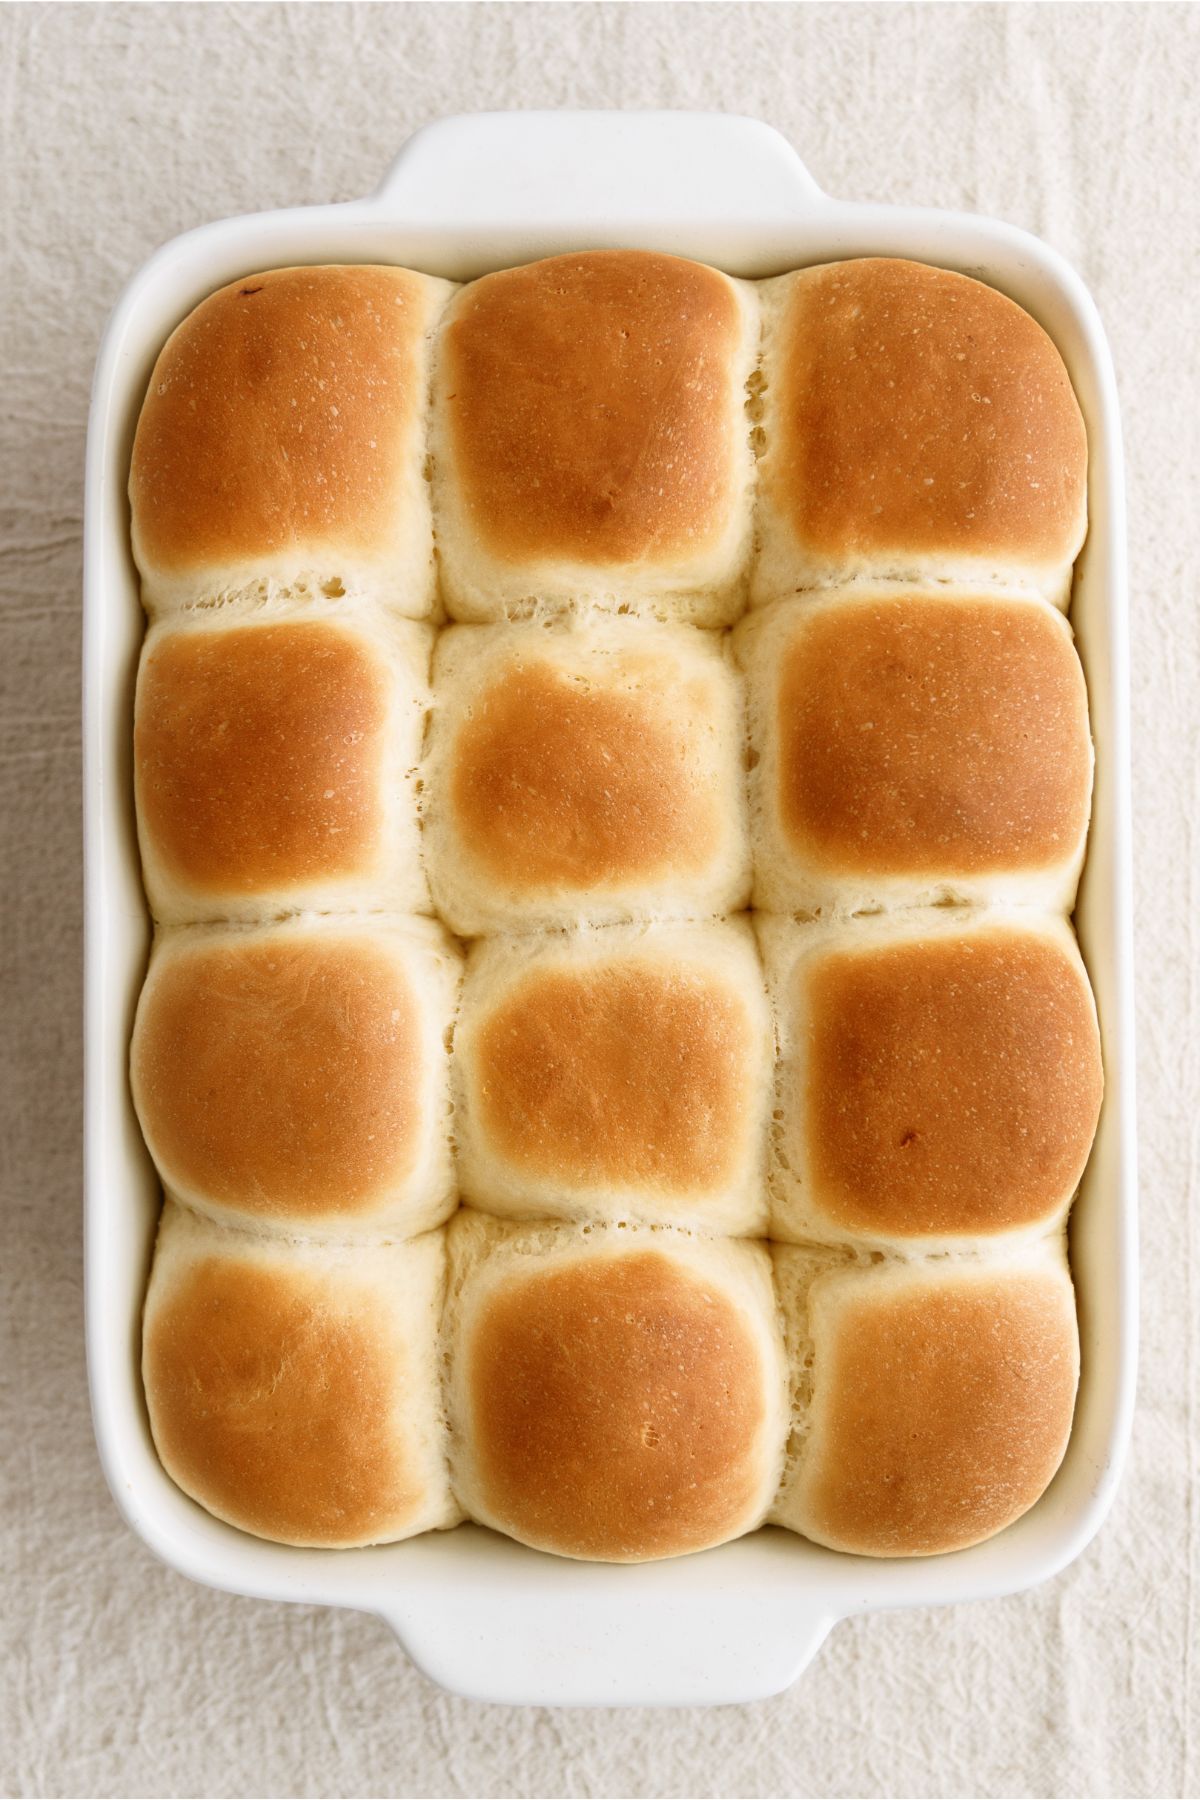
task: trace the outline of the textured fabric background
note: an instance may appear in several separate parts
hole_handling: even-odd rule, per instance
[[[0,637],[3,926],[0,1281],[4,1285],[0,1788],[43,1795],[1194,1795],[1200,1772],[1197,1617],[1197,1211],[1200,1162],[1200,516],[1197,367],[1200,226],[1196,174],[1200,11],[1178,6],[533,6],[15,6],[0,8],[0,364]],[[370,1617],[242,1601],[202,1590],[156,1565],[119,1524],[92,1449],[81,1345],[78,672],[82,456],[89,383],[99,332],[124,279],[161,241],[209,217],[367,192],[409,131],[448,111],[525,106],[707,107],[760,115],[792,138],[821,182],[838,196],[978,209],[1040,232],[1077,264],[1095,294],[1112,337],[1123,393],[1130,465],[1139,932],[1145,1333],[1140,1412],[1122,1496],[1101,1538],[1065,1575],[1026,1597],[963,1609],[870,1618],[840,1627],[802,1681],[784,1697],[746,1708],[674,1713],[521,1711],[466,1704],[433,1689]]]

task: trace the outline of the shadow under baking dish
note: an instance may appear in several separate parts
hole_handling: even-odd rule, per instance
[[[784,139],[756,121],[708,114],[515,113],[445,119],[411,139],[375,197],[339,206],[282,211],[205,226],[162,248],[129,284],[109,324],[96,371],[87,454],[84,659],[86,904],[85,1089],[87,1342],[93,1413],[104,1471],[127,1522],[159,1557],[196,1580],[244,1595],[357,1607],[383,1616],[424,1671],[457,1693],[492,1701],[598,1705],[720,1703],[764,1697],[795,1679],[838,1618],[880,1607],[928,1605],[1016,1592],[1052,1575],[1082,1550],[1109,1509],[1128,1437],[1136,1364],[1136,1253],[1124,484],[1112,364],[1093,303],[1075,273],[1040,241],[1002,224],[944,212],[835,203],[820,192]],[[125,486],[134,426],[156,353],[175,324],[210,290],[254,268],[316,262],[391,262],[458,279],[571,249],[617,245],[675,251],[749,278],[860,254],[903,256],[961,270],[1009,294],[1041,322],[1063,353],[1089,430],[1089,537],[1076,571],[1071,617],[1088,681],[1097,764],[1089,854],[1074,918],[1098,1005],[1107,1086],[1098,1135],[1071,1221],[1070,1250],[1079,1308],[1083,1375],[1065,1463],[1041,1501],[1012,1527],[977,1547],[938,1558],[883,1562],[830,1552],[774,1528],[677,1561],[629,1566],[575,1563],[530,1550],[472,1525],[375,1549],[325,1551],[269,1545],[221,1524],[184,1497],[162,1470],[150,1439],[139,1373],[141,1312],[160,1194],[128,1097],[127,1049],[150,942],[131,803],[133,686],[144,625],[131,555]]]

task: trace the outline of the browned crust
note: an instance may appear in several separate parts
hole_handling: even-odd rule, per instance
[[[224,936],[177,955],[153,970],[139,1012],[132,1049],[133,1089],[143,1127],[169,1181],[185,1191],[267,1218],[355,1215],[411,1172],[420,1148],[425,1075],[418,1003],[395,958],[372,942],[289,936],[242,942]]]
[[[747,1011],[727,982],[693,969],[665,969],[634,961],[579,969],[550,969],[528,976],[488,1014],[479,1028],[473,1055],[480,1130],[491,1151],[523,1171],[576,1184],[630,1184],[683,1193],[720,1187],[735,1173],[744,1145],[743,1109],[747,1080],[756,1078],[755,1048]]]
[[[884,1556],[931,1554],[966,1547],[1009,1525],[1039,1498],[1061,1462],[1070,1431],[1077,1377],[1077,1339],[1071,1291],[1063,1281],[1023,1271],[983,1282],[942,1280],[902,1295],[864,1292],[840,1299],[829,1341],[818,1340],[814,1378],[819,1399],[811,1475],[805,1490],[807,1524],[817,1535],[843,1549]]]
[[[280,1541],[319,1545],[369,1541],[400,1528],[422,1505],[421,1482],[402,1451],[392,1422],[397,1390],[409,1376],[402,1350],[377,1298],[366,1289],[352,1299],[343,1286],[332,1304],[330,1290],[315,1277],[244,1266],[213,1256],[192,1267],[149,1316],[145,1345],[145,1381],[155,1441],[163,1462],[182,1487],[210,1509],[248,1531]]]
[[[731,395],[742,325],[735,291],[719,272],[675,257],[640,251],[599,251],[558,257],[483,277],[463,292],[442,335],[440,390],[467,522],[492,555],[509,563],[541,558],[615,564],[696,551],[721,534],[734,496],[739,447]]]
[[[198,893],[248,895],[322,879],[337,879],[372,866],[384,821],[381,778],[387,706],[385,677],[368,649],[333,625],[300,621],[161,636],[144,654],[138,685],[135,730],[137,797],[142,829],[171,879]]]
[[[473,858],[507,889],[604,890],[665,875],[702,874],[718,849],[722,827],[718,803],[693,751],[693,733],[672,718],[675,707],[663,705],[662,669],[647,657],[646,677],[659,673],[660,685],[640,694],[572,678],[547,661],[529,660],[491,674],[456,738],[447,787],[458,833]]]
[[[412,472],[411,428],[425,400],[420,348],[428,317],[421,275],[384,267],[320,267],[267,271],[233,283],[205,299],[174,332],[158,359],[139,421],[133,453],[130,489],[138,551],[148,567],[176,572],[264,557],[309,544],[328,544],[348,554],[369,555],[387,547],[399,524],[400,495]]]
[[[827,1218],[851,1231],[897,1237],[949,1234],[985,1235],[1034,1225],[1064,1204],[1081,1175],[1095,1131],[1103,1087],[1098,1032],[1085,981],[1063,950],[1035,934],[998,931],[854,950],[835,950],[814,960],[804,976],[808,1151],[814,1194]]]
[[[659,1251],[575,1263],[514,1280],[483,1303],[467,1347],[472,1450],[481,1497],[491,1518],[522,1540],[577,1557],[630,1561],[697,1550],[743,1529],[761,1480],[760,1441],[766,1413],[762,1358],[745,1321],[719,1289],[686,1272]]]
[[[777,389],[777,427],[763,469],[764,485],[803,546],[831,558],[897,552],[990,555],[1020,563],[1069,563],[1077,551],[1085,498],[1087,448],[1083,420],[1060,354],[1042,328],[1017,304],[981,282],[941,269],[901,260],[871,258],[828,265],[796,280],[768,379]]]
[[[798,854],[838,873],[929,876],[1046,868],[1075,854],[1087,825],[1092,777],[1086,689],[1078,657],[1056,616],[1029,603],[902,596],[800,612],[779,672],[775,722],[779,744],[778,801],[782,829]]]

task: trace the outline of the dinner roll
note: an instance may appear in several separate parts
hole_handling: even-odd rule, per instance
[[[455,1204],[450,1154],[447,1040],[455,1015],[459,972],[458,952],[432,920],[374,921],[368,926],[346,918],[310,916],[256,928],[205,926],[167,930],[155,944],[134,1027],[131,1062],[132,1092],[145,1138],[167,1188],[193,1206],[294,1231],[340,1233],[363,1227],[415,1234],[441,1221]]]
[[[163,1214],[144,1315],[143,1378],[154,1442],[164,1467],[180,1488],[215,1516],[257,1536],[295,1545],[345,1547],[392,1541],[458,1522],[447,1479],[438,1388],[437,1323],[444,1285],[443,1233],[391,1245],[310,1244],[228,1230],[169,1202]]]
[[[743,610],[750,547],[752,462],[745,389],[758,349],[755,289],[693,262],[646,251],[609,250],[570,254],[484,276],[459,292],[438,335],[432,421],[436,522],[445,603],[456,618],[481,622],[525,612],[532,601],[620,603],[703,625],[723,624]]]
[[[1013,901],[1066,910],[1072,905],[1086,846],[1093,769],[1086,685],[1066,620],[1038,599],[940,589],[867,587],[774,604],[751,615],[737,630],[737,652],[748,674],[755,904],[772,910],[853,911],[947,900]]]
[[[152,912],[161,923],[262,918],[300,909],[428,911],[429,901],[420,864],[415,781],[429,699],[430,630],[358,607],[323,619],[290,602],[265,605],[234,623],[226,615],[202,613],[152,626],[144,645],[135,704],[135,787],[144,878]]]
[[[766,1232],[765,1137],[773,1056],[772,1030],[756,947],[746,921],[713,924],[606,928],[600,931],[482,941],[473,949],[454,1051],[459,1180],[463,1193],[482,1209],[507,1216],[629,1217],[741,1234]]]
[[[507,1224],[462,1210],[448,1228],[452,1262],[446,1318],[452,1475],[456,1496],[469,1516],[537,1548],[580,1559],[631,1562],[680,1555],[736,1537],[761,1523],[779,1480],[787,1425],[786,1380],[766,1246],[736,1240],[694,1237],[665,1228]]]
[[[1078,1339],[1073,1292],[1061,1239],[1032,1244],[1020,1258],[830,1267],[803,1250],[773,1249],[793,1381],[793,1425],[785,1478],[770,1518],[825,1546],[864,1555],[896,1557],[944,1553],[977,1543],[1011,1524],[1040,1498],[1062,1460],[1070,1431],[1078,1374]]]
[[[435,705],[423,786],[424,842],[435,907],[459,935],[639,917],[705,916],[738,909],[748,898],[749,876],[740,684],[719,637],[697,631],[631,620],[596,618],[586,624],[455,627],[440,636],[434,662]]]
[[[280,269],[246,277],[212,294],[179,325],[158,357],[138,424],[130,480],[133,546],[150,612],[282,587],[305,591],[319,601],[362,590],[376,594],[407,616],[426,616],[434,601],[433,554],[424,440],[429,353],[433,324],[453,287],[398,268],[354,266]]]
[[[764,331],[758,560],[752,590],[757,601],[858,576],[984,580],[1029,587],[1065,606],[1086,526],[1087,441],[1082,416],[1058,349],[1028,313],[991,287],[953,272],[903,260],[867,258],[806,269],[762,286]]]
[[[1103,1075],[1096,1015],[1088,979],[1069,925],[1020,911],[920,910],[830,926],[758,920],[780,1044],[771,1235],[788,1240],[851,1241],[915,1251],[988,1248],[1003,1239],[1043,1233],[1064,1216],[1086,1164],[1098,1119]]]

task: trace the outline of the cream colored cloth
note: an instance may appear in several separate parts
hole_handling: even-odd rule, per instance
[[[1184,1795],[1200,1780],[1197,1497],[1200,1142],[1200,481],[1197,375],[1200,233],[1196,170],[1200,10],[1168,6],[197,6],[0,8],[0,360],[0,634],[3,921],[0,1281],[4,1287],[0,1790],[43,1795]],[[691,1712],[557,1712],[483,1707],[447,1697],[417,1675],[373,1618],[245,1601],[203,1590],[158,1566],[117,1520],[91,1444],[81,1339],[78,653],[83,439],[93,358],[104,318],[129,273],[163,240],[210,217],[367,192],[408,133],[436,115],[488,106],[723,108],[777,125],[837,196],[977,209],[1040,232],[1080,268],[1108,324],[1121,381],[1130,466],[1145,1330],[1140,1412],[1122,1496],[1098,1541],[1067,1573],[1025,1597],[955,1610],[870,1617],[841,1626],[792,1692],[756,1706]]]

